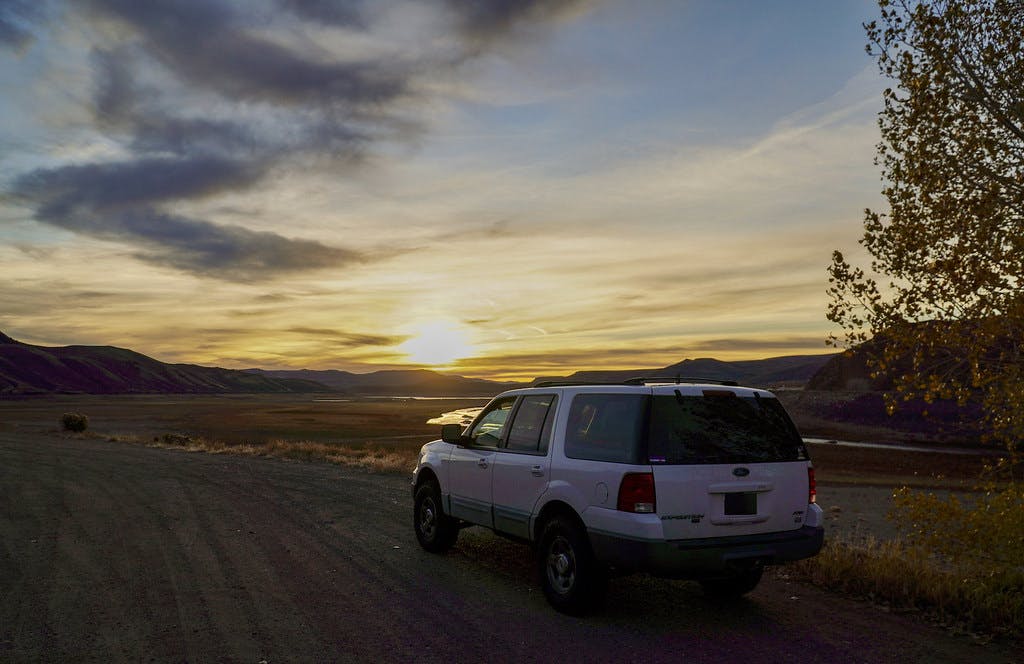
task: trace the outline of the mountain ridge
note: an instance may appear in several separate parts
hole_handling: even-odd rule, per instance
[[[20,342],[0,332],[0,395],[19,395],[61,393],[85,394],[202,393],[279,393],[330,392],[330,387],[306,381],[292,381],[252,375],[235,370],[186,364],[172,364],[164,363],[132,350],[109,346],[72,345],[60,347],[37,346]]]
[[[60,347],[49,347],[26,344],[0,332],[0,395],[64,393],[104,394],[158,393],[309,393],[328,392],[365,396],[492,396],[502,391],[531,384],[488,380],[440,373],[426,369],[383,370],[362,374],[334,369],[266,370],[257,368],[237,370],[188,364],[168,364],[132,350],[110,346],[71,345]],[[687,359],[658,369],[604,370],[582,370],[566,376],[536,378],[532,384],[544,380],[592,382],[605,381],[618,382],[639,376],[689,379],[732,380],[742,384],[767,387],[789,384],[804,384],[835,355],[788,356],[732,362],[709,358]]]

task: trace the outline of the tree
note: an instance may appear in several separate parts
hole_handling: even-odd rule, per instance
[[[830,278],[828,319],[843,328],[843,339],[832,337],[832,343],[854,345],[872,337],[879,341],[870,366],[880,374],[899,366],[904,369],[891,377],[899,398],[981,400],[986,414],[987,429],[1013,453],[1024,451],[1024,379],[1021,350],[1024,345],[1024,8],[1023,0],[879,0],[880,20],[867,23],[868,53],[876,58],[881,73],[896,83],[883,94],[884,107],[878,118],[881,136],[875,163],[881,167],[888,213],[866,210],[863,246],[872,257],[868,271],[851,265],[839,251],[834,252]]]

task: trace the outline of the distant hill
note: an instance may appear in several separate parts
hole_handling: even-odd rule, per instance
[[[258,375],[241,371],[184,364],[167,364],[133,351],[109,346],[85,346],[47,347],[23,344],[0,332],[0,395],[52,393],[117,394],[134,393],[284,393],[329,392],[331,388],[310,381],[290,380]]]
[[[876,344],[870,341],[856,348],[835,355],[810,378],[806,387],[810,390],[833,391],[884,391],[892,388],[892,381],[887,375],[871,376],[872,372],[868,365],[869,355],[874,352]]]
[[[507,389],[526,386],[522,383],[500,382],[442,374],[428,370],[387,370],[361,374],[337,370],[234,370],[185,364],[167,364],[130,350],[107,346],[42,347],[21,343],[0,332],[0,394],[78,393],[93,394],[156,393],[277,393],[336,392],[354,395],[463,396],[492,396]],[[550,377],[543,380],[595,381],[619,381],[639,376],[679,377],[689,379],[733,380],[742,384],[767,387],[788,384],[803,384],[829,361],[834,355],[804,355],[735,362],[726,362],[708,358],[683,361],[663,368],[610,371],[581,371],[565,377]]]
[[[728,362],[710,358],[688,359],[662,368],[648,369],[600,371],[580,371],[564,377],[544,377],[536,380],[561,380],[586,382],[607,381],[617,382],[636,377],[676,377],[687,379],[731,380],[743,385],[765,387],[792,384],[803,385],[833,358],[834,354],[786,356],[765,359]]]
[[[428,370],[387,370],[361,374],[337,370],[275,370],[247,369],[248,373],[282,379],[298,379],[322,383],[337,391],[355,395],[372,395],[449,396],[492,396],[507,389],[526,386],[522,384],[466,378],[461,376],[447,375]]]

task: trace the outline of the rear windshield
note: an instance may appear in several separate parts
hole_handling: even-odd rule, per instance
[[[675,464],[755,463],[806,460],[808,456],[799,434],[779,402],[775,398],[740,397],[728,390],[705,396],[657,395],[652,398],[648,445],[649,463]]]

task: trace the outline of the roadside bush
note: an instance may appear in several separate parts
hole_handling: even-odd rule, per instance
[[[73,412],[63,413],[60,420],[63,430],[78,433],[83,432],[88,428],[89,422],[88,416],[82,413]]]
[[[925,551],[956,567],[963,568],[989,576],[1005,572],[1024,572],[1024,483],[1012,482],[1001,486],[991,483],[982,486],[983,493],[950,496],[944,499],[929,492],[915,491],[903,486],[894,493],[891,517],[898,524],[909,546]]]
[[[979,491],[942,497],[933,493],[903,487],[895,491],[889,518],[895,522],[901,534],[896,540],[858,542],[841,536],[829,539],[819,556],[795,563],[789,569],[815,585],[868,598],[883,605],[923,613],[956,628],[992,634],[1024,635],[1024,482],[1004,479],[1001,483],[991,481],[978,487]],[[986,473],[991,478],[995,468]]]

